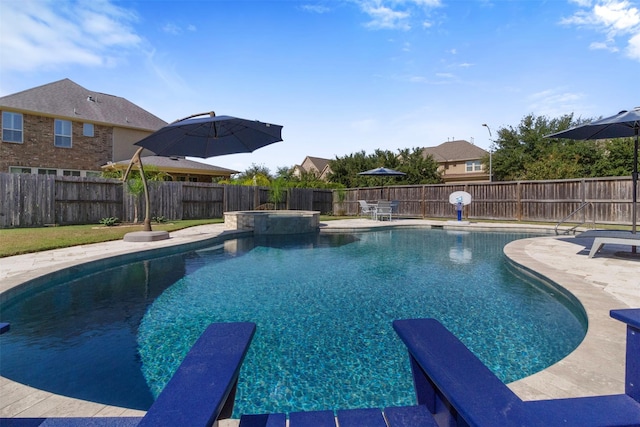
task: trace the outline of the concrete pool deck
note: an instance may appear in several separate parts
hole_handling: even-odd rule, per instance
[[[514,263],[568,289],[582,304],[587,314],[589,328],[584,340],[570,355],[543,371],[510,384],[510,388],[524,400],[528,400],[624,393],[624,377],[626,328],[624,324],[609,318],[609,309],[640,308],[640,260],[614,257],[616,251],[629,251],[629,247],[607,245],[596,257],[589,259],[588,254],[593,239],[551,235],[515,241],[505,247],[505,253]],[[87,245],[4,258],[0,258],[0,296],[10,294],[12,288],[43,275],[90,261],[211,239],[223,234],[232,235],[222,224],[213,224],[172,232],[170,239],[153,242],[130,242],[118,241]],[[110,406],[57,395],[40,390],[0,377],[0,417],[64,417],[141,416],[143,411]],[[390,222],[380,222],[361,218],[321,222],[322,232],[354,231],[391,227],[434,227],[461,230],[553,233],[552,227],[520,224],[476,223],[462,225],[447,221],[415,220],[397,220]]]

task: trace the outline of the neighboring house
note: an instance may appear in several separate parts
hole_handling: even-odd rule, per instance
[[[55,82],[6,96],[0,98],[0,105],[2,125],[2,140],[0,144],[0,172],[7,172],[80,176],[100,175],[102,165],[131,158],[137,148],[134,143],[168,124],[154,115],[123,98],[89,90],[68,79]],[[146,151],[142,155],[153,153]]]
[[[489,173],[485,169],[482,163],[482,159],[490,153],[485,150],[465,140],[456,140],[443,143],[435,147],[427,147],[423,149],[423,156],[431,155],[439,166],[438,170],[443,178],[445,183],[490,181]]]
[[[294,166],[293,176],[300,177],[304,171],[304,173],[314,173],[317,178],[326,182],[327,176],[331,171],[329,164],[330,160],[331,159],[327,159],[307,156],[301,164]]]
[[[231,175],[240,173],[237,171],[207,164],[186,159],[182,157],[145,156],[147,157],[140,157],[144,168],[151,167],[156,170],[161,171],[168,174],[168,180],[175,181],[204,182],[211,183],[214,178],[224,178],[229,179]],[[114,163],[110,162],[101,168],[106,171],[115,170],[125,171],[131,160],[126,160]]]

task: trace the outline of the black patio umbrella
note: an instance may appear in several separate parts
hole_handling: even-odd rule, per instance
[[[282,140],[281,135],[282,126],[228,116],[215,116],[215,113],[204,113],[210,116],[195,118],[204,114],[199,114],[171,123],[134,144],[145,148],[160,156],[187,156],[205,158],[223,155],[252,152],[262,147]]]
[[[162,128],[134,144],[140,147],[134,155],[128,168],[123,178],[125,180],[133,164],[137,162],[140,168],[145,191],[146,213],[143,231],[151,231],[149,212],[150,204],[147,185],[140,156],[143,149],[147,149],[160,156],[187,156],[205,158],[230,154],[243,153],[248,153],[270,144],[282,141],[281,134],[282,126],[228,116],[216,116],[214,112],[196,114],[176,121]]]
[[[358,175],[365,176],[391,177],[404,176],[407,174],[406,173],[391,169],[383,167],[373,169],[358,173]],[[383,193],[383,184],[381,187],[381,197]]]
[[[636,235],[636,222],[638,167],[638,151],[639,145],[638,141],[640,125],[640,106],[630,111],[623,111],[613,116],[598,120],[560,132],[544,136],[547,138],[561,138],[579,140],[587,140],[635,137],[634,142],[634,153],[632,179],[632,233]]]

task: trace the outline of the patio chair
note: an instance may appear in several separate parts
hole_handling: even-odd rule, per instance
[[[376,210],[376,205],[367,203],[365,200],[358,200],[358,201],[360,205],[360,209],[361,215],[367,214],[372,218],[370,219],[374,219],[376,218],[377,208]]]
[[[392,206],[392,202],[388,201],[379,201],[377,206],[376,213],[376,218],[379,220],[383,220],[387,217],[390,222],[392,219],[392,213],[393,209]]]

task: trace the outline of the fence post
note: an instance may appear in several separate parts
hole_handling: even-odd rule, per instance
[[[260,200],[258,187],[257,186],[253,186],[252,188],[253,192],[253,209],[257,209],[260,205]]]
[[[579,182],[581,182],[581,207],[586,201],[586,183],[584,179],[583,179]],[[586,223],[586,217],[587,219],[586,213],[586,209],[583,209],[583,223]]]
[[[522,219],[522,186],[520,181],[517,181],[516,186],[516,217],[517,221],[521,221]]]

